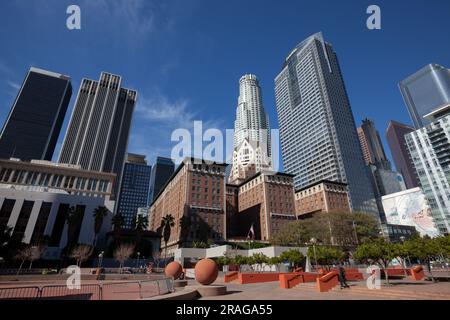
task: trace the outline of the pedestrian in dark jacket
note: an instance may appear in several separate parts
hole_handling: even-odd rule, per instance
[[[340,262],[339,266],[338,271],[339,269],[339,278],[341,289],[346,288],[350,288],[348,284],[346,283],[345,270],[342,264]]]

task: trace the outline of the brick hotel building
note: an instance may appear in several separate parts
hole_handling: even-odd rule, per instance
[[[255,240],[268,241],[288,221],[296,220],[298,216],[305,213],[304,207],[299,204],[303,201],[297,196],[310,191],[306,190],[294,193],[294,183],[292,175],[280,172],[264,171],[257,173],[239,184],[226,183],[226,164],[210,163],[196,159],[187,158],[180,165],[155,199],[151,205],[149,229],[157,232],[165,215],[171,214],[174,218],[174,223],[168,243],[169,256],[176,248],[188,246],[207,232],[207,238],[219,243],[230,239],[239,240],[246,239],[252,224],[255,234]],[[323,181],[310,188],[317,188],[320,192],[317,197],[323,197],[323,203],[319,201],[308,204],[310,213],[323,212],[329,212],[335,210],[350,210],[347,186],[342,183]],[[181,227],[182,216],[188,217],[188,225],[184,231]]]

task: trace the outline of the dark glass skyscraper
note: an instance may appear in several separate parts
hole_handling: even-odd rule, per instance
[[[410,158],[405,139],[405,135],[414,131],[413,127],[392,120],[389,123],[388,127],[386,131],[386,136],[388,143],[397,171],[402,174],[404,181],[408,190],[418,186],[418,179],[416,175],[414,167]]]
[[[369,176],[366,170],[359,142],[355,123],[336,54],[331,44],[325,42],[320,32],[309,37],[294,48],[287,57],[281,71],[275,79],[275,92],[280,131],[281,148],[285,172],[295,175],[294,184],[297,189],[322,180],[329,180],[347,183],[352,207],[355,210],[371,213],[378,217],[378,212]]]
[[[416,129],[419,129],[432,122],[428,119],[423,117],[434,110],[444,106],[450,104],[450,70],[437,64],[429,64],[424,67],[415,73],[399,83],[399,87],[404,100],[409,112],[411,118]]]
[[[391,170],[391,165],[389,161],[386,156],[379,133],[376,129],[373,121],[369,119],[364,119],[360,128],[358,126],[357,130],[359,138],[363,153],[364,158],[366,165],[374,165],[380,169]]]
[[[169,158],[161,157],[157,157],[156,161],[152,169],[150,187],[149,203],[152,203],[153,200],[158,194],[174,172],[175,166],[174,162]]]
[[[117,187],[121,179],[131,122],[137,95],[136,91],[127,89],[121,87],[121,77],[113,74],[102,72],[99,81],[83,79],[80,87],[75,105],[64,140],[59,159],[59,163],[66,163],[80,165],[82,169],[105,172],[111,172],[117,175],[115,188],[113,193],[117,195]]]
[[[40,160],[51,160],[72,93],[72,87],[69,77],[56,73],[31,67],[28,72],[24,81],[5,122],[0,135],[0,158],[19,158],[24,161],[28,161],[33,159]]]
[[[147,165],[147,161],[145,160],[145,156],[128,153],[123,172],[119,196],[116,213],[120,215],[124,218],[124,223],[123,227],[126,229],[133,229],[135,225],[136,215],[139,207],[147,207],[148,201],[151,172],[151,166]]]

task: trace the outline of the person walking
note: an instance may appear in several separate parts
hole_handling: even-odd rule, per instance
[[[342,264],[343,263],[339,263],[339,269],[338,267],[339,274],[339,278],[341,289],[346,288],[350,288],[350,286],[346,283],[345,270]]]

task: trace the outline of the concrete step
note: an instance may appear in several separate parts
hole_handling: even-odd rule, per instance
[[[350,288],[344,289],[340,289],[339,285],[330,290],[329,292],[337,292],[350,295],[352,294],[356,294],[368,296],[368,297],[373,296],[391,298],[416,299],[441,299],[450,300],[450,295],[448,294],[429,292],[421,292],[413,291],[399,290],[383,287],[379,290],[375,289],[371,290],[359,284],[357,285],[351,285],[350,283]],[[294,287],[294,289],[301,290],[314,291],[318,292],[317,287],[315,283],[301,283]]]
[[[340,292],[348,294],[358,294],[370,296],[391,297],[407,298],[416,299],[450,299],[450,295],[446,294],[427,292],[411,292],[403,290],[398,290],[382,287],[382,289],[373,289],[373,290],[363,287],[357,286],[353,286],[349,289],[341,289],[337,286],[330,291],[336,292]]]

